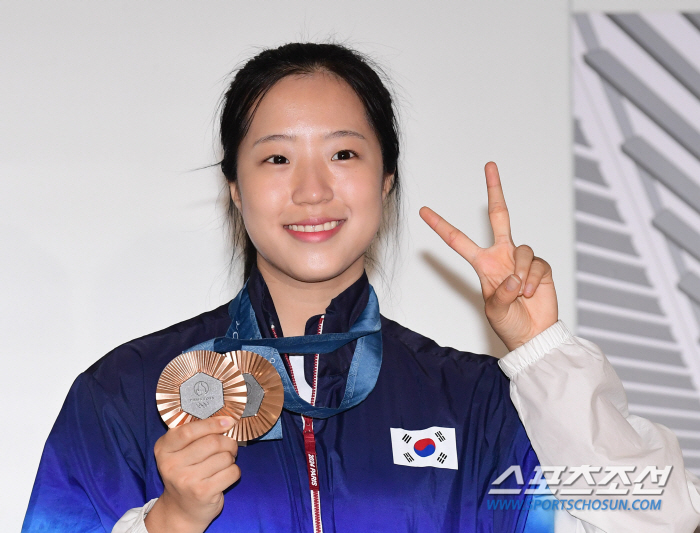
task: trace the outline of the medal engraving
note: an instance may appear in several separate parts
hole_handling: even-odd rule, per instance
[[[201,419],[208,418],[217,411],[224,407],[223,384],[219,380],[201,372],[199,372],[184,382],[180,387],[180,398],[183,411]]]

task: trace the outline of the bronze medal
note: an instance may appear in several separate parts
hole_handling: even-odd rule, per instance
[[[163,371],[158,382],[156,392],[156,402],[160,415],[170,429],[197,419],[205,419],[211,416],[230,416],[237,422],[225,435],[234,438],[240,432],[239,421],[246,408],[247,394],[247,383],[235,359],[215,352],[200,350],[181,354],[170,362]]]
[[[256,438],[268,432],[275,424],[281,413],[284,401],[284,388],[280,377],[274,366],[262,356],[249,351],[232,351],[224,355],[239,368],[247,387],[247,403],[239,421],[232,430],[232,437],[239,441],[248,441]]]

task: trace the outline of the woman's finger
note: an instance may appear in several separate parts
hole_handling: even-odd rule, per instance
[[[493,232],[495,243],[507,242],[511,242],[511,232],[509,214],[506,204],[501,184],[498,168],[494,162],[488,162],[485,167],[485,171],[488,201],[488,209],[489,217]]]
[[[459,254],[472,265],[480,248],[468,237],[462,232],[450,224],[431,209],[427,207],[422,207],[419,213],[422,219],[442,238],[444,242]]]
[[[196,469],[196,476],[200,479],[206,479],[231,466],[235,461],[232,455],[228,452],[220,452],[209,457],[204,461],[198,464],[188,467],[191,469]]]
[[[174,452],[183,449],[193,442],[209,434],[222,434],[233,426],[234,420],[230,417],[213,417],[203,420],[197,420],[169,430],[166,434],[162,446],[164,452]]]
[[[212,434],[203,437],[197,440],[178,453],[183,454],[183,459],[186,464],[195,465],[204,461],[214,455],[221,453],[227,453],[232,457],[236,457],[238,452],[238,446],[236,440],[223,435]]]
[[[522,245],[517,247],[514,251],[515,268],[514,271],[515,275],[523,281],[519,290],[519,294],[523,294],[525,283],[527,279],[534,256],[533,249],[526,245]]]
[[[541,258],[535,257],[532,262],[530,268],[527,278],[524,284],[523,295],[527,298],[531,297],[535,293],[543,278],[547,276],[551,276],[552,270],[549,264]]]
[[[521,281],[516,275],[510,275],[498,286],[496,290],[485,302],[485,313],[489,321],[492,325],[501,323],[507,316],[510,305],[515,301],[518,296]]]
[[[214,474],[210,477],[207,480],[212,491],[217,492],[221,492],[239,480],[241,476],[240,468],[235,464],[233,464],[228,467]]]

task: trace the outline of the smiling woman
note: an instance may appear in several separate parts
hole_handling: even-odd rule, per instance
[[[383,210],[385,223],[396,223],[398,212],[400,197],[400,183],[398,166],[399,148],[398,129],[391,95],[379,76],[380,69],[358,53],[340,46],[292,43],[274,50],[267,50],[247,62],[237,73],[224,99],[220,125],[223,154],[221,169],[232,188],[232,199],[229,207],[234,243],[243,249],[244,279],[248,278],[258,253],[243,223],[242,212],[233,205],[238,193],[236,187],[240,173],[254,173],[262,178],[273,170],[265,172],[263,162],[279,165],[290,165],[284,171],[287,182],[302,177],[305,172],[313,172],[316,180],[328,179],[328,175],[357,178],[358,170],[366,180],[371,171],[376,185],[375,192],[383,189],[386,202]],[[323,169],[319,175],[318,163],[310,160],[310,148],[320,149],[323,141]],[[312,216],[309,220],[293,219],[287,223],[306,227],[320,224]],[[351,162],[340,163],[355,157],[361,159],[342,171]],[[378,198],[375,193],[370,204],[375,205]],[[273,171],[277,177],[282,170]]]
[[[230,178],[231,196],[245,223],[246,231],[256,251],[258,269],[266,280],[285,331],[289,335],[303,335],[306,319],[361,276],[365,265],[365,253],[380,228],[383,202],[395,181],[392,174],[385,174],[380,144],[365,114],[362,102],[346,82],[327,71],[312,74],[288,76],[276,84],[259,103],[247,134],[240,145],[236,177]],[[313,302],[307,295],[306,283],[318,283]],[[316,308],[300,314],[299,303],[305,301]]]
[[[509,216],[496,164],[486,164],[485,175],[494,245],[483,249],[429,208],[420,210],[423,220],[474,268],[480,279],[488,321],[511,352],[502,360],[444,347],[380,315],[377,298],[365,274],[368,252],[399,191],[397,128],[390,94],[365,58],[339,45],[297,43],[262,52],[238,71],[225,97],[221,119],[222,169],[230,188],[232,223],[237,242],[243,249],[246,285],[230,304],[117,348],[77,378],[47,442],[23,530],[28,531],[202,532],[245,531],[369,531],[548,532],[563,522],[551,494],[522,486],[542,484],[543,469],[554,492],[563,469],[572,468],[558,499],[567,494],[587,495],[588,504],[565,507],[575,518],[566,531],[642,531],[651,522],[659,531],[687,532],[700,518],[700,501],[693,476],[685,474],[677,440],[666,428],[628,414],[624,392],[608,361],[595,345],[572,336],[559,320],[551,268],[527,246],[513,244]],[[274,367],[284,387],[284,408],[274,427],[242,448],[227,435],[240,419],[218,416],[165,428],[156,406],[156,385],[166,365],[175,366],[180,353],[193,351],[233,368],[241,353],[255,352]],[[616,483],[597,494],[591,488],[591,474],[611,467],[625,476],[639,468],[636,489],[665,491],[663,505],[646,505],[627,513],[599,513],[605,494],[619,494]],[[251,388],[242,417],[257,415],[251,407]],[[588,476],[574,475],[585,467]]]

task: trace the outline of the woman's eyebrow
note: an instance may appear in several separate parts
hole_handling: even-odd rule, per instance
[[[272,141],[286,140],[293,141],[297,138],[296,135],[280,134],[271,134],[260,138],[254,142],[253,147],[259,144]],[[361,134],[353,130],[338,130],[325,135],[323,139],[328,139],[346,137],[355,137],[363,140],[367,139]]]
[[[273,141],[284,140],[290,140],[292,141],[296,139],[296,136],[292,135],[280,134],[273,134],[271,135],[263,136],[254,142],[253,147],[261,143]]]
[[[327,134],[325,137],[326,139],[344,137],[349,137],[347,136],[355,137],[360,139],[365,140],[364,136],[358,132],[351,130],[340,130]]]

